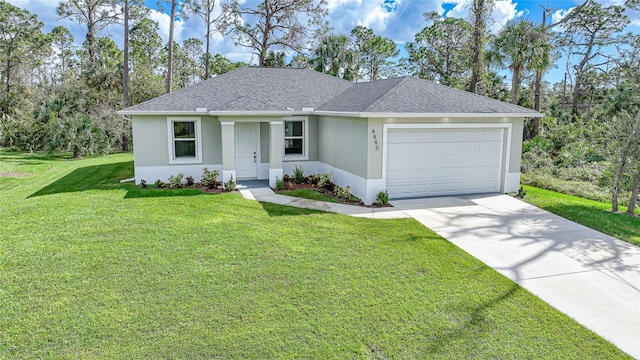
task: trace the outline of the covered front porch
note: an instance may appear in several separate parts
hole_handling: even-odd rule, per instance
[[[275,187],[277,178],[283,178],[283,165],[284,123],[283,119],[228,119],[220,118],[221,132],[222,164],[222,181],[227,182],[232,178],[237,181],[254,179],[263,180],[268,180],[269,186]]]

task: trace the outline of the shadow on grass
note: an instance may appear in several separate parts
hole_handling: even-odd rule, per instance
[[[595,207],[573,204],[558,204],[544,207],[545,210],[598,231],[605,233],[636,245],[640,246],[640,238],[638,230],[640,227],[640,217],[631,215],[613,212]]]
[[[327,213],[323,211],[308,209],[276,204],[263,202],[260,202],[260,204],[270,217],[281,216],[290,216],[309,215],[322,214]]]
[[[124,197],[125,199],[144,198],[172,197],[177,197],[211,195],[216,195],[214,194],[207,193],[197,189],[145,189],[137,187],[129,189]]]
[[[110,164],[90,166],[79,168],[32,194],[28,198],[61,193],[79,192],[89,190],[109,190],[121,188],[127,185],[120,184],[120,180],[133,177],[133,161],[122,162]]]
[[[9,150],[0,151],[0,158],[2,162],[11,163],[15,163],[19,165],[24,165],[28,166],[35,165],[39,165],[44,162],[53,161],[70,161],[77,160],[72,158],[71,153],[56,153],[52,154],[40,152],[35,152],[34,154],[30,154],[27,152],[13,151]]]

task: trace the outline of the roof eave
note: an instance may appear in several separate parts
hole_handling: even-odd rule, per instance
[[[498,117],[503,118],[540,118],[544,117],[544,114],[536,112],[518,113],[401,113],[379,112],[348,112],[326,111],[316,111],[315,113],[319,115],[341,116],[365,118],[387,118],[391,117],[396,118],[494,118]]]
[[[302,111],[288,110],[266,111],[152,111],[130,110],[121,110],[116,112],[120,115],[151,115],[196,116],[208,115],[209,116],[281,116],[304,115],[315,114],[315,111]]]

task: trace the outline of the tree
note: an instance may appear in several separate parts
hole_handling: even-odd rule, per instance
[[[217,54],[211,58],[210,63],[210,74],[220,75],[238,68],[243,67],[248,65],[243,62],[234,62],[224,56],[220,54]]]
[[[224,21],[221,27],[223,31],[232,33],[236,44],[251,49],[254,55],[258,56],[258,65],[267,66],[267,59],[269,50],[293,51],[299,53],[304,49],[310,49],[309,43],[312,39],[320,37],[326,30],[327,26],[323,18],[327,16],[326,0],[264,0],[255,8],[241,6],[238,0],[234,0],[224,6]]]
[[[124,0],[124,35],[123,68],[123,107],[127,108],[130,104],[129,83],[129,18],[130,14],[129,9],[129,0]],[[129,152],[129,142],[128,131],[122,131],[122,152]],[[123,118],[123,125],[125,128],[129,125],[127,119]]]
[[[395,43],[392,39],[386,38],[376,34],[370,29],[363,26],[356,26],[351,32],[354,41],[353,41],[359,72],[362,71],[367,79],[371,81],[377,80],[384,66],[388,64],[388,59],[398,55],[399,51]]]
[[[572,93],[572,109],[574,114],[579,114],[579,105],[583,97],[583,92],[586,85],[587,75],[592,69],[610,64],[610,59],[600,50],[619,41],[615,35],[624,29],[629,21],[624,13],[625,8],[621,6],[610,6],[605,8],[594,0],[590,0],[564,24],[565,30],[559,40],[560,45],[568,48],[571,55],[578,57],[579,61],[575,66],[575,76]]]
[[[210,56],[206,57],[202,48],[203,45],[201,40],[196,38],[191,38],[183,41],[182,47],[186,57],[188,59],[189,71],[189,85],[194,84],[201,79],[207,79],[202,74],[209,74],[209,69],[205,69],[202,63],[208,63],[210,60]]]
[[[424,13],[426,21],[433,23],[415,35],[415,42],[409,42],[406,46],[410,62],[417,64],[417,76],[424,79],[435,80],[444,85],[457,87],[461,87],[466,80],[470,67],[471,50],[469,44],[472,34],[472,27],[466,20],[452,17],[444,19],[436,12]]]
[[[122,10],[118,5],[118,0],[67,0],[60,3],[57,8],[57,14],[63,18],[75,18],[78,22],[86,24],[87,28],[86,41],[86,46],[89,57],[89,62],[92,63],[95,61],[95,40],[97,33],[112,24],[117,23],[122,15]]]
[[[168,49],[167,65],[166,80],[166,93],[170,93],[172,91],[173,75],[174,48],[174,31],[175,25],[176,7],[177,5],[176,0],[171,0],[170,15],[170,27],[168,43],[167,47]]]
[[[75,47],[74,42],[74,37],[68,29],[62,26],[56,26],[51,32],[51,36],[52,44],[56,54],[57,59],[56,64],[56,72],[59,77],[60,85],[64,86],[67,75],[71,68],[74,56],[74,51]],[[52,81],[55,83],[56,80]]]
[[[162,68],[164,54],[163,51],[162,40],[158,34],[159,30],[158,23],[146,18],[144,18],[133,26],[130,30],[130,40],[132,73],[131,84],[131,101],[133,105],[161,95],[165,90],[166,85],[158,69]]]
[[[7,102],[11,91],[13,76],[17,67],[30,61],[35,61],[44,57],[43,50],[47,51],[46,56],[49,52],[49,38],[42,33],[40,29],[44,24],[37,20],[36,16],[26,11],[5,2],[0,2],[0,58],[2,61],[1,76],[4,84],[5,100]],[[9,108],[5,105],[2,109],[3,112],[7,112]]]
[[[315,71],[325,73],[336,77],[340,77],[350,81],[355,79],[356,71],[354,68],[354,53],[351,49],[352,45],[349,39],[346,35],[335,35],[331,34],[322,38],[317,46],[313,51],[310,60],[310,64]]]
[[[492,12],[494,3],[494,0],[473,0],[470,13],[471,17],[471,22],[473,26],[473,34],[471,40],[472,63],[471,64],[471,77],[468,89],[471,92],[476,92],[478,84],[480,83],[483,77],[484,68],[484,57],[486,38],[486,23]]]
[[[213,18],[213,13],[215,6],[215,0],[186,0],[183,5],[183,15],[189,16],[190,15],[197,15],[205,22],[206,30],[206,43],[205,52],[207,55],[205,58],[205,62],[204,69],[205,67],[204,80],[208,79],[210,76],[209,70],[210,50],[210,39],[213,31],[212,27],[220,21],[222,14],[220,16]]]
[[[495,51],[495,56],[500,63],[508,62],[508,66],[512,71],[511,100],[512,104],[518,104],[518,90],[521,79],[521,73],[527,68],[540,67],[542,63],[547,64],[550,52],[550,45],[546,42],[540,33],[541,29],[528,20],[519,20],[517,21],[508,23],[500,32],[493,42],[492,47]]]

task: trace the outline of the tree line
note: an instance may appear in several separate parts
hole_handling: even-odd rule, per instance
[[[211,50],[211,38],[216,33],[232,39],[236,45],[250,49],[257,66],[308,68],[354,82],[409,75],[538,110],[548,115],[541,122],[537,119],[526,121],[523,172],[576,181],[594,182],[610,190],[616,211],[618,197],[634,201],[640,191],[640,105],[637,80],[640,76],[640,36],[622,32],[630,22],[627,13],[638,14],[640,0],[627,0],[624,6],[607,6],[588,0],[571,10],[559,22],[548,21],[553,10],[541,5],[542,19],[538,24],[524,17],[511,21],[493,35],[487,29],[495,5],[494,0],[473,0],[468,4],[469,15],[465,18],[444,17],[436,12],[424,13],[424,26],[405,47],[408,56],[398,59],[400,51],[395,42],[361,25],[346,34],[333,33],[327,19],[327,0],[268,0],[242,3],[237,0],[159,0],[160,9],[170,14],[169,42],[164,43],[159,35],[159,24],[150,18],[148,9],[142,0],[66,0],[58,5],[58,17],[73,19],[85,26],[86,36],[80,47],[67,28],[59,26],[46,34],[36,15],[0,0],[0,79],[4,88],[0,97],[0,146],[25,150],[72,151],[76,158],[84,154],[130,151],[130,123],[116,114],[117,110],[190,85],[248,64],[233,61]],[[173,39],[177,18],[195,17],[204,22],[203,40],[191,38],[178,43]],[[107,26],[123,26],[125,38],[121,48],[109,38],[99,35]],[[544,74],[554,67],[565,68],[565,79],[553,84],[543,81]],[[223,9],[216,14],[216,5]]]

